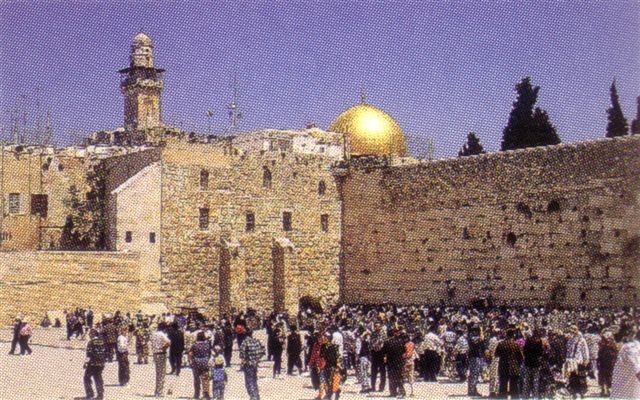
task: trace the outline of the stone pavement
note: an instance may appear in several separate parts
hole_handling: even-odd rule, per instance
[[[82,384],[85,341],[78,340],[66,341],[64,329],[38,329],[34,336],[33,354],[29,356],[8,356],[10,334],[6,329],[0,332],[0,399],[7,400],[38,399],[71,399],[84,397],[83,382]],[[148,365],[138,365],[134,363],[135,357],[131,355],[131,380],[128,386],[120,387],[117,383],[117,363],[108,363],[103,373],[106,399],[143,399],[152,397],[155,383],[155,372],[152,359]],[[282,378],[272,380],[272,363],[263,361],[259,370],[259,386],[262,399],[295,400],[313,400],[316,394],[311,387],[309,376],[286,376],[286,370]],[[427,383],[419,382],[415,384],[415,399],[448,398],[465,398],[466,384],[443,382]],[[189,399],[193,394],[193,382],[190,368],[184,368],[179,377],[167,375],[165,389],[172,392],[164,398],[173,399]],[[234,352],[232,367],[228,369],[229,378],[224,399],[248,399],[244,386],[244,379],[242,373],[238,371],[238,354]],[[354,376],[349,377],[343,389],[341,399],[347,400],[384,398],[388,393],[374,393],[368,396],[359,394],[360,387],[356,385]],[[479,385],[481,394],[487,395],[488,391],[486,383]],[[264,332],[257,332],[258,338],[264,342]],[[597,388],[591,384],[590,392],[595,395]]]

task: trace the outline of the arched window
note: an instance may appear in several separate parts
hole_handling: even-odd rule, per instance
[[[322,180],[321,180],[318,185],[318,194],[321,196],[325,195],[326,189],[326,183]]]
[[[267,167],[263,167],[263,187],[269,189],[271,188],[272,184],[272,176],[271,172]]]

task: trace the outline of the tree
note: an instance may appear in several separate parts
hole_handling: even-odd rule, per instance
[[[481,144],[479,139],[474,132],[470,132],[467,136],[467,141],[457,155],[460,157],[469,156],[473,155],[484,154],[485,152]]]
[[[628,135],[628,124],[626,119],[623,114],[620,104],[616,86],[616,81],[614,79],[610,88],[611,107],[607,109],[608,119],[606,137],[613,137]]]
[[[640,134],[640,96],[638,97],[637,98],[637,111],[636,118],[632,121],[631,130],[631,134],[635,135]]]
[[[555,128],[551,122],[547,113],[539,107],[535,107],[540,86],[532,86],[530,77],[524,77],[515,87],[517,98],[513,105],[507,126],[503,129],[503,136],[501,148],[503,151],[530,147],[551,145],[560,143],[560,139]]]

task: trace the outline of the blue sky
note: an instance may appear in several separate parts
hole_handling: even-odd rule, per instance
[[[245,115],[240,129],[275,128],[301,128],[312,120],[324,129],[343,110],[358,102],[360,87],[365,85],[369,102],[389,112],[405,130],[413,154],[424,154],[425,138],[434,139],[437,157],[455,156],[469,131],[476,131],[487,149],[497,151],[514,97],[513,87],[524,75],[541,87],[539,105],[547,110],[564,143],[604,137],[611,80],[616,77],[624,112],[630,123],[636,113],[636,97],[640,95],[640,1],[577,2],[471,2],[459,1],[385,2],[137,2],[95,1],[91,2],[4,2],[0,4],[0,109],[6,135],[9,111],[21,102],[35,121],[37,92],[41,111],[51,108],[57,144],[70,144],[88,132],[122,126],[122,105],[117,69],[127,66],[131,38],[142,29],[154,39],[157,66],[167,69],[163,102],[165,123],[180,122],[186,130],[207,131],[206,110],[213,110],[213,131],[222,131],[227,125],[225,106],[232,96],[231,81],[238,74],[241,106]]]

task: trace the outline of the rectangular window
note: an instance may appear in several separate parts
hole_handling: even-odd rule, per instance
[[[130,231],[126,231],[125,234],[125,242],[127,243],[131,243],[132,241],[132,232]]]
[[[321,227],[322,231],[327,232],[328,232],[329,228],[329,215],[327,214],[322,214],[320,217]]]
[[[252,212],[247,212],[246,215],[246,222],[245,231],[247,232],[251,232],[254,230],[255,226],[255,214]]]
[[[150,232],[149,235],[149,242],[152,243],[156,243],[156,233],[154,232]]]
[[[19,193],[9,193],[8,196],[8,213],[11,214],[19,214],[21,209],[20,204],[20,197],[21,197]]]
[[[209,209],[207,208],[200,208],[199,211],[199,229],[204,230],[208,229],[209,225]]]
[[[287,231],[291,231],[292,229],[292,213],[287,211],[284,211],[282,215],[283,230]]]
[[[31,198],[31,215],[38,215],[42,217],[42,218],[46,218],[48,213],[48,195],[44,194],[33,194]]]
[[[208,190],[209,186],[209,172],[206,170],[201,170],[200,175],[200,188],[203,192],[204,191]]]

